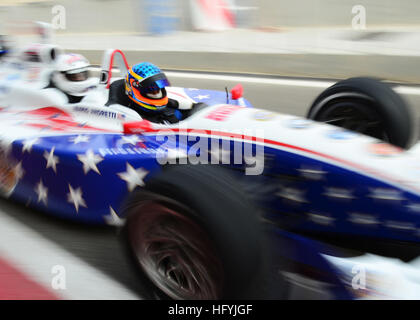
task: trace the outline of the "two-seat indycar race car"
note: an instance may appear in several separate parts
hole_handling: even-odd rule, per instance
[[[54,61],[61,51],[54,45],[31,45],[30,58],[24,53],[8,57],[0,65],[0,188],[2,195],[58,216],[91,224],[110,224],[122,227],[124,242],[141,278],[157,296],[178,299],[261,298],[282,298],[299,297],[290,292],[299,286],[309,288],[317,298],[391,297],[404,298],[420,297],[419,276],[415,249],[406,262],[378,256],[398,256],[392,248],[398,244],[397,254],[407,253],[409,247],[416,248],[420,237],[420,154],[415,143],[415,125],[403,100],[386,84],[367,78],[350,79],[338,83],[320,95],[309,110],[308,119],[257,109],[241,96],[239,87],[231,93],[185,88],[168,88],[168,94],[192,101],[199,95],[209,95],[208,104],[199,106],[185,119],[176,124],[152,123],[143,119],[132,110],[119,105],[106,106],[115,63],[123,71],[129,67],[121,50],[105,51],[98,87],[78,103],[69,103],[54,89],[46,88]]]

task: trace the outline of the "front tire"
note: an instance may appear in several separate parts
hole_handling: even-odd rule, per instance
[[[402,98],[392,89],[390,85],[372,78],[361,78],[352,78],[338,82],[323,92],[313,103],[307,115],[308,118],[313,120],[327,123],[370,136],[374,137],[400,147],[407,149],[411,147],[415,141],[416,135],[415,123],[409,107]]]

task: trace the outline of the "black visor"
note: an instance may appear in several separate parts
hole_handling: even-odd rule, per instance
[[[160,73],[139,81],[137,80],[133,82],[133,87],[134,87],[139,90],[143,91],[148,91],[148,93],[154,92],[164,88],[170,85],[169,81],[164,73]]]
[[[80,81],[84,81],[88,79],[89,78],[89,74],[88,70],[86,70],[81,72],[75,73],[64,73],[66,78],[70,81],[76,82]]]

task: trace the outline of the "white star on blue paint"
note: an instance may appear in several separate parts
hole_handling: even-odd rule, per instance
[[[74,190],[70,184],[68,185],[69,189],[69,193],[67,195],[67,200],[68,202],[73,204],[75,208],[77,213],[78,213],[79,209],[79,206],[85,207],[86,208],[87,206],[85,201],[82,196],[83,195],[82,190],[80,187]]]

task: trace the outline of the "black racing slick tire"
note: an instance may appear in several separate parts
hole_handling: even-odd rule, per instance
[[[258,212],[229,171],[221,167],[208,165],[176,165],[163,168],[162,172],[148,181],[145,187],[131,194],[125,205],[125,211],[127,219],[123,234],[130,256],[143,282],[156,298],[185,300],[194,299],[226,299],[263,298],[256,293],[256,283],[260,283],[266,267],[264,240]]]
[[[389,84],[380,81],[372,78],[358,77],[341,81],[328,88],[317,97],[310,108],[307,117],[313,120],[327,123],[380,139],[399,147],[407,149],[411,147],[417,138],[416,127],[412,113],[409,107],[402,97],[395,92]]]

